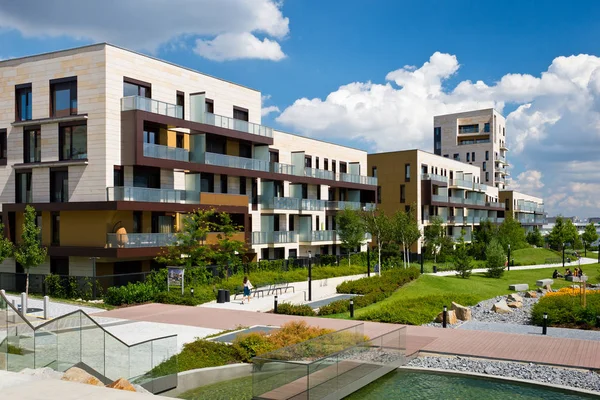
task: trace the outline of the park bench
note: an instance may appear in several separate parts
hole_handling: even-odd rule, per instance
[[[268,285],[266,286],[256,287],[251,290],[251,296],[261,297],[261,294],[263,298],[266,292],[268,295],[274,285]],[[235,289],[234,296],[234,301],[238,296],[242,295],[243,297],[243,286],[239,286]]]
[[[295,292],[295,288],[288,283],[290,282],[280,282],[273,285],[272,284],[271,293],[276,295],[278,290],[280,295],[285,291],[286,294],[288,289],[292,289],[294,294]]]

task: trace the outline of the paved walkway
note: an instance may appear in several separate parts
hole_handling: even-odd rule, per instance
[[[559,267],[562,268],[562,263],[557,264],[545,264],[525,266],[510,266],[511,271],[516,270],[529,270],[533,269],[554,268],[558,269]],[[573,268],[581,265],[585,265],[598,263],[598,260],[594,258],[586,258],[582,257],[580,261],[573,261],[570,263],[565,262],[565,267]],[[441,276],[450,276],[455,274],[455,271],[441,271],[443,272],[432,273],[428,273],[428,275]],[[473,273],[483,273],[487,272],[487,268],[477,268],[472,270]],[[585,275],[585,269],[584,272]]]
[[[407,326],[407,352],[411,354],[419,351],[426,352],[539,363],[594,369],[600,369],[600,341],[561,338],[533,335],[458,329],[445,329],[421,326]],[[361,322],[359,321],[311,317],[301,317],[266,313],[199,307],[192,307],[158,304],[149,304],[104,312],[102,317],[121,318],[142,321],[194,326],[216,329],[234,329],[240,326],[264,325],[279,326],[289,321],[305,320],[310,325],[333,329],[342,329]],[[370,322],[364,322],[364,334],[370,337],[376,337],[398,328],[401,325]]]
[[[531,325],[527,325],[500,323],[472,321],[467,321],[456,328],[459,329],[481,331],[501,332],[530,335],[541,335],[542,331],[542,327]],[[600,341],[600,331],[560,328],[547,327],[547,336],[552,337],[578,339]]]

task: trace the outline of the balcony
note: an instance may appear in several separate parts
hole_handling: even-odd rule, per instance
[[[490,143],[490,140],[488,139],[478,139],[476,140],[463,140],[458,142],[458,145],[466,145],[481,144]]]
[[[252,232],[252,245],[269,244],[277,244],[296,243],[298,240],[298,236],[297,232],[291,231],[277,231],[273,232]]]
[[[453,187],[471,189],[473,189],[474,185],[474,182],[468,180],[458,179],[452,179],[450,182],[450,186]]]
[[[300,233],[299,237],[301,242],[323,242],[334,241],[338,240],[336,231],[332,230],[320,230],[318,231],[314,231],[304,232]]]
[[[205,159],[204,163],[207,165],[212,165],[224,167],[236,168],[248,170],[269,172],[270,166],[268,161],[250,158],[248,158],[205,152]]]
[[[182,190],[168,189],[160,189],[136,187],[107,187],[107,201],[134,201],[145,202],[168,203],[191,204],[200,204],[200,192],[195,192]]]
[[[453,223],[459,223],[459,224],[464,222],[464,217],[462,216],[449,216],[448,218],[448,222]]]
[[[328,180],[334,180],[334,173],[331,171],[306,167],[304,169],[304,176],[309,177]]]
[[[137,248],[160,247],[168,246],[176,241],[176,235],[173,233],[129,233],[123,234],[111,233],[107,233],[106,245],[110,248]]]
[[[185,149],[167,146],[148,143],[144,143],[143,152],[145,157],[165,159],[179,161],[189,162],[189,151]]]
[[[360,184],[376,186],[378,182],[377,177],[372,177],[360,175],[351,174],[343,173],[339,173],[337,176],[337,180],[343,182],[355,183]]]
[[[505,145],[507,144],[501,144],[500,146],[500,150],[505,151],[509,151],[509,148]]]
[[[376,209],[376,205],[373,203],[365,203],[346,201],[326,201],[326,209],[337,210],[342,210],[346,209],[357,210],[372,211]]]
[[[328,202],[324,200],[310,199],[301,199],[301,210],[308,211],[321,211],[325,209],[327,203]]]
[[[487,202],[484,204],[488,207],[499,209],[504,209],[504,205],[503,203],[495,202]]]
[[[287,164],[284,164],[275,162],[271,164],[271,172],[280,174],[291,175],[295,175],[295,166]]]
[[[430,174],[424,173],[421,175],[421,179],[424,180],[430,180],[442,182],[448,183],[448,178],[444,176],[436,174]]]
[[[449,202],[449,200],[448,196],[438,195],[432,195],[432,201],[435,202],[440,202],[445,203]]]
[[[249,122],[206,112],[204,114],[204,120],[199,122],[227,129],[234,130],[255,135],[272,138],[273,136],[273,130],[272,128]]]
[[[300,210],[300,205],[301,199],[297,198],[283,197],[275,197],[268,199],[262,199],[261,204],[264,209],[277,210]]]
[[[183,119],[183,107],[173,104],[138,96],[129,96],[121,99],[121,111],[139,110],[171,117]]]
[[[506,161],[506,157],[498,155],[496,155],[495,158],[495,162],[498,163],[507,165],[508,163]]]

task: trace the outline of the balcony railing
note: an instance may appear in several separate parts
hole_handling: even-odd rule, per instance
[[[127,233],[123,234],[111,233],[107,233],[107,246],[113,248],[134,248],[157,247],[162,247],[170,245],[176,241],[176,235],[172,233]]]
[[[449,216],[448,219],[449,222],[452,223],[463,223],[464,221],[464,217],[462,216]]]
[[[268,161],[256,159],[233,156],[206,152],[205,155],[205,164],[226,167],[245,169],[247,170],[262,171],[268,172],[270,168]]]
[[[506,157],[498,155],[495,156],[495,161],[501,163],[506,163]]]
[[[296,243],[298,240],[298,236],[297,232],[291,231],[278,231],[274,232],[252,232],[252,244],[256,245],[261,244],[269,244],[292,243]]]
[[[421,179],[424,180],[433,180],[443,182],[448,182],[448,178],[444,176],[436,174],[427,174],[425,173],[421,175]]]
[[[331,171],[325,170],[306,167],[304,169],[304,176],[321,179],[332,180],[334,180],[334,173]]]
[[[183,107],[177,105],[139,96],[129,96],[121,99],[121,107],[122,111],[139,110],[176,118],[183,118]]]
[[[504,209],[504,205],[503,203],[495,202],[486,202],[485,205],[489,207],[500,209]]]
[[[143,150],[144,156],[147,157],[165,159],[179,161],[189,162],[189,150],[173,147],[148,143],[144,143]]]
[[[441,202],[445,203],[449,202],[449,200],[448,196],[438,195],[432,195],[432,201],[435,202]]]
[[[215,126],[261,136],[268,137],[273,137],[273,130],[272,128],[249,122],[215,114],[205,112],[204,117],[204,123]]]
[[[302,233],[300,235],[300,241],[307,242],[315,242],[334,241],[338,240],[337,236],[336,231],[332,230],[321,230],[317,231],[313,231]]]
[[[458,141],[458,145],[468,145],[477,144],[490,143],[490,140],[488,139],[479,139],[475,140],[463,140],[459,142]]]
[[[328,202],[324,200],[310,199],[301,199],[301,210],[310,211],[321,211],[325,209],[327,203]]]
[[[149,202],[195,204],[200,204],[200,193],[198,192],[170,189],[162,189],[135,187],[107,187],[107,201],[130,201]]]
[[[449,183],[453,186],[466,188],[471,189],[472,189],[474,183],[471,181],[460,179],[454,179]]]
[[[271,172],[276,173],[290,175],[295,175],[295,166],[289,164],[285,164],[274,162],[275,163],[271,163]]]
[[[342,210],[346,209],[357,210],[372,211],[376,209],[376,205],[373,203],[365,203],[346,201],[326,201],[326,209],[337,210]]]
[[[376,186],[378,182],[377,177],[372,177],[360,175],[351,174],[343,173],[337,173],[337,180],[343,182],[355,183],[367,185],[371,185]]]
[[[285,197],[274,197],[269,199],[263,199],[261,204],[264,209],[268,209],[279,210],[277,209],[286,210],[300,210],[300,203],[301,199],[297,198]]]

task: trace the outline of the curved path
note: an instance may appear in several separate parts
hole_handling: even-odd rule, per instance
[[[528,270],[532,269],[553,268],[562,268],[562,263],[558,264],[544,264],[524,266],[511,266],[510,269],[513,270]],[[580,257],[582,258],[577,261],[573,261],[569,263],[565,261],[565,267],[573,268],[577,267],[581,265],[586,265],[598,263],[598,259]],[[441,271],[443,272],[432,273],[428,273],[428,275],[441,276],[448,276],[453,275],[457,272],[453,271]],[[487,272],[487,268],[477,268],[472,270],[472,273],[483,273]],[[585,276],[585,270],[584,273]]]

